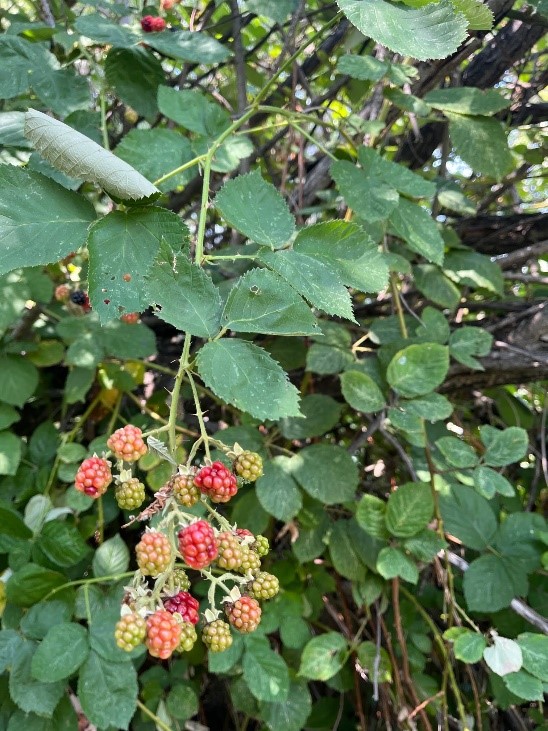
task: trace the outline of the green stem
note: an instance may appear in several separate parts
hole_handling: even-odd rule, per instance
[[[137,705],[141,711],[151,719],[155,724],[157,728],[161,729],[161,731],[173,731],[171,727],[166,724],[157,716],[144,704],[137,698]]]
[[[395,273],[391,271],[390,276],[390,284],[395,305],[399,324],[401,333],[404,339],[408,339],[408,332],[405,320],[403,309],[401,304],[397,282]]]
[[[134,577],[135,572],[126,572],[118,574],[82,579],[68,582],[51,590],[43,599],[43,601],[47,601],[48,599],[64,589],[80,585],[100,583],[106,583],[110,581],[116,581],[123,578]]]
[[[191,336],[186,332],[181,356],[172,394],[168,421],[169,445],[171,454],[175,459],[176,443],[176,425],[180,392],[186,369],[188,366],[188,362],[191,340]]]
[[[100,107],[101,129],[102,134],[103,146],[106,150],[110,150],[109,144],[108,133],[106,119],[106,102],[104,89],[100,91]]]
[[[105,536],[105,513],[103,509],[103,499],[100,495],[97,501],[97,530],[99,534],[97,541],[100,546]]]
[[[207,153],[198,156],[178,167],[165,174],[153,182],[153,185],[157,186],[168,180],[173,177],[198,164],[207,158]]]
[[[222,528],[226,531],[232,531],[232,527],[228,520],[221,515],[213,508],[207,503],[205,499],[202,499],[202,503],[207,510],[217,521]]]
[[[206,458],[210,461],[209,438],[206,429],[200,402],[195,383],[192,374],[188,371],[186,372],[187,377],[192,390],[196,410],[196,414],[199,422],[200,432],[204,443],[204,447]]]

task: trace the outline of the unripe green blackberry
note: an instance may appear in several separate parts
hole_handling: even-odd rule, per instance
[[[264,557],[269,553],[270,549],[270,545],[268,540],[265,536],[257,535],[255,541],[253,548],[260,557]]]
[[[187,652],[191,651],[197,639],[197,635],[195,627],[192,623],[182,621],[181,615],[177,614],[172,615],[179,621],[181,628],[181,637],[177,651],[182,652]]]
[[[221,620],[215,620],[205,626],[202,632],[202,640],[211,652],[221,652],[228,649],[232,645],[233,640],[229,625],[225,622]]]
[[[123,616],[117,623],[115,629],[115,638],[117,646],[126,652],[130,652],[136,647],[144,641],[146,633],[146,620],[136,613],[132,613]]]
[[[260,570],[261,564],[259,555],[247,545],[241,545],[242,553],[242,561],[237,571],[244,574],[251,570],[252,572]]]
[[[279,591],[279,581],[277,577],[266,572],[259,572],[254,578],[246,587],[246,590],[250,596],[260,600],[265,600],[270,599],[277,595]]]
[[[118,485],[115,490],[115,497],[118,505],[121,509],[128,510],[135,510],[141,506],[145,499],[145,486],[136,478],[132,478]]]
[[[144,575],[157,576],[167,570],[171,561],[171,547],[168,539],[166,535],[159,531],[147,531],[143,535],[136,547],[137,562],[141,571]]]
[[[221,568],[233,571],[239,568],[243,559],[243,550],[237,537],[228,530],[219,534],[217,538],[219,552],[217,562]]]
[[[178,503],[186,507],[191,507],[197,503],[200,497],[200,492],[198,488],[194,483],[194,474],[190,474],[186,475],[176,474],[171,479],[169,483],[173,491],[173,495]]]
[[[263,464],[262,459],[259,454],[249,451],[245,451],[236,458],[234,465],[235,472],[247,482],[255,482],[263,473]]]
[[[172,575],[174,586],[176,588],[179,590],[186,591],[190,588],[191,584],[190,580],[187,575],[184,569],[180,568],[174,568]]]
[[[256,599],[249,596],[244,596],[234,602],[225,604],[225,612],[231,625],[240,632],[245,633],[254,632],[259,625],[262,611]]]

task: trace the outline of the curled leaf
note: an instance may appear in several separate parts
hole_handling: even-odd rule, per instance
[[[24,134],[43,158],[60,171],[72,177],[99,184],[107,192],[124,200],[137,200],[160,194],[158,189],[131,166],[84,135],[61,122],[33,109],[29,109],[25,116]]]

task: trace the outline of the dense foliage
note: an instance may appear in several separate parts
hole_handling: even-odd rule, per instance
[[[18,0],[1,5],[0,30],[0,731],[236,729],[283,731],[353,729],[544,729],[542,699],[548,683],[547,489],[548,229],[545,218],[546,2],[459,0],[234,0],[141,2]]]

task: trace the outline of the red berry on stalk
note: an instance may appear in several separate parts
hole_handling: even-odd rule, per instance
[[[148,449],[142,438],[142,432],[140,428],[133,426],[129,424],[115,431],[108,439],[107,445],[117,459],[123,460],[129,462],[135,462],[142,456],[147,453]]]
[[[154,32],[154,17],[150,15],[145,15],[141,20],[141,25],[142,29],[145,33]]]
[[[180,552],[186,564],[191,567],[197,569],[202,569],[209,565],[218,556],[218,547],[214,532],[211,526],[204,520],[200,520],[179,531],[178,536]]]
[[[235,531],[236,535],[240,537],[252,536],[253,538],[253,533],[247,529],[243,528],[237,528]]]
[[[147,630],[146,643],[150,655],[163,659],[169,658],[173,652],[179,645],[182,630],[181,626],[173,615],[164,610],[158,610],[147,618],[146,625]]]
[[[246,633],[252,632],[259,626],[262,611],[256,599],[245,595],[233,603],[225,605],[225,612],[231,625],[241,632]]]
[[[153,26],[153,31],[156,32],[160,32],[166,29],[166,22],[163,18],[159,17],[155,17],[154,19]]]
[[[224,503],[229,501],[236,493],[238,488],[236,476],[230,472],[231,471],[220,462],[214,462],[212,465],[201,468],[194,477],[194,484],[215,503]]]
[[[94,456],[83,461],[79,468],[75,478],[75,488],[79,491],[94,499],[98,498],[105,493],[107,488],[112,481],[112,476],[110,468],[110,464],[107,460]]]
[[[199,603],[188,591],[180,591],[175,595],[164,600],[164,606],[166,610],[172,614],[176,613],[180,614],[184,621],[196,625],[199,620],[198,608],[199,610]]]

